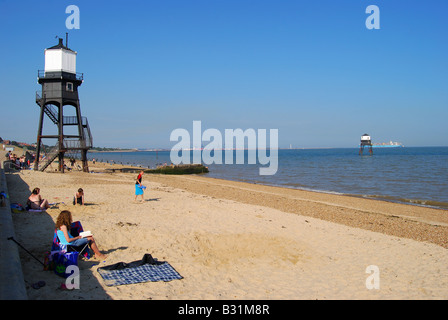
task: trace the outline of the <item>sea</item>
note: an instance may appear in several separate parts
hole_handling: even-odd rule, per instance
[[[202,175],[220,179],[240,181],[250,183],[306,190],[326,193],[346,195],[431,207],[448,210],[448,147],[399,147],[395,148],[374,148],[371,156],[366,148],[363,155],[359,155],[359,148],[297,149],[278,149],[278,169],[275,175],[259,175],[259,168],[269,166],[259,164],[248,164],[246,150],[244,164],[211,164],[206,164],[210,172]],[[91,161],[94,157],[97,161],[137,166],[144,168],[154,168],[158,165],[171,164],[170,151],[138,151],[134,152],[89,152],[88,157]]]

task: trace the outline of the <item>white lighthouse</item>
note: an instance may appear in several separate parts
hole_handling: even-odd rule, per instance
[[[59,162],[59,171],[64,172],[64,155],[68,152],[71,156],[80,153],[84,172],[88,172],[87,152],[93,145],[92,138],[89,125],[86,117],[81,117],[81,112],[78,89],[83,82],[83,73],[76,73],[76,58],[77,52],[68,48],[67,45],[63,45],[63,40],[59,38],[59,43],[49,48],[45,49],[45,65],[44,70],[38,70],[38,83],[42,85],[42,91],[36,93],[36,102],[41,109],[38,128],[35,170],[39,170],[44,171],[57,157]],[[39,169],[40,154],[43,143],[43,139],[52,139],[57,140],[51,151],[47,156],[45,161]],[[43,134],[44,116],[47,116],[52,123],[57,126],[57,134],[47,135]],[[68,116],[66,111],[69,111],[72,115]]]

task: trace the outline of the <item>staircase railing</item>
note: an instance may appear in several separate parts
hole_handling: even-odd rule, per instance
[[[84,135],[86,143],[86,147],[91,148],[93,147],[93,139],[91,133],[90,127],[88,123],[88,121],[86,117],[82,117],[82,124],[84,132]]]
[[[39,171],[43,171],[58,157],[59,153],[59,149],[58,145],[54,145],[46,155],[45,163],[40,167]]]

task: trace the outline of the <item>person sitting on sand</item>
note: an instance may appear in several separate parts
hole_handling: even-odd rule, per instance
[[[97,244],[92,236],[84,237],[79,236],[73,237],[70,233],[70,227],[72,223],[72,216],[71,212],[67,210],[62,210],[56,220],[56,226],[57,234],[61,243],[68,243],[73,246],[83,246],[89,242],[90,247],[93,251],[97,259],[104,259],[108,256],[103,254],[99,251]]]
[[[50,206],[50,205],[46,199],[42,199],[39,188],[34,188],[31,195],[29,197],[27,201],[27,204],[31,209],[36,210],[45,210],[51,207]]]
[[[76,192],[74,196],[73,202],[74,206],[76,204],[84,205],[84,193],[82,188],[79,188],[77,192]]]

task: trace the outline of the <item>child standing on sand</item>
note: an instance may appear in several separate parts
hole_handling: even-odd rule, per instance
[[[144,200],[143,196],[144,192],[143,190],[144,186],[142,184],[142,178],[144,171],[142,170],[138,176],[135,183],[135,196],[134,201],[138,200],[137,199],[137,196],[141,195],[141,201],[143,204]]]

